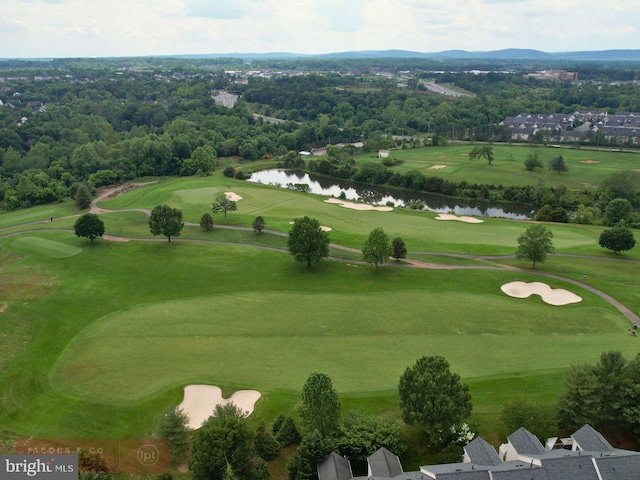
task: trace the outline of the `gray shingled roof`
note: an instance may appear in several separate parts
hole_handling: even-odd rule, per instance
[[[510,470],[496,471],[492,472],[491,477],[494,480],[549,480],[547,473],[544,469],[537,467],[530,468],[526,468],[514,470]]]
[[[478,437],[464,447],[465,452],[469,458],[471,463],[479,465],[497,465],[501,463],[501,461],[493,446],[481,438]]]
[[[488,471],[468,471],[464,472],[455,472],[438,474],[435,476],[436,480],[490,480],[490,475]]]
[[[333,452],[332,451],[326,459],[316,467],[317,469],[319,480],[349,480],[353,477],[349,461],[343,457]]]
[[[603,436],[589,425],[585,424],[584,426],[574,433],[571,436],[578,445],[580,449],[584,451],[601,452],[612,452],[614,449]]]
[[[596,458],[596,462],[601,475],[602,480],[636,480],[640,479],[640,455],[628,455],[630,456],[618,457],[608,457]]]
[[[549,480],[599,480],[592,458],[587,456],[571,456],[567,457],[550,459],[542,459],[542,466],[548,474]]]
[[[386,478],[392,478],[402,474],[403,470],[399,458],[383,446],[366,459],[372,476]]]
[[[544,447],[538,439],[533,434],[523,427],[521,427],[512,434],[507,437],[508,440],[514,448],[519,454],[531,454],[536,455],[545,453],[546,451]]]

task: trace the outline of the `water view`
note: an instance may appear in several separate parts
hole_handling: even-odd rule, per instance
[[[463,215],[517,219],[532,219],[536,211],[529,206],[497,204],[486,202],[477,202],[461,199],[454,199],[433,195],[398,191],[376,186],[366,187],[349,182],[344,182],[294,171],[277,169],[270,169],[253,173],[247,180],[251,182],[278,186],[284,188],[294,188],[298,185],[306,185],[310,193],[329,196],[345,198],[349,200],[362,202],[377,205],[393,204],[393,206],[405,207],[415,203],[420,203],[424,205],[426,210],[443,213],[454,213],[458,215]]]

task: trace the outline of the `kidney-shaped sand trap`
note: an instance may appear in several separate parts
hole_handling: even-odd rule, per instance
[[[255,404],[261,395],[260,392],[253,390],[241,390],[236,392],[227,399],[223,399],[221,390],[218,386],[204,385],[189,385],[184,388],[184,398],[181,404],[177,408],[183,411],[188,419],[188,428],[192,429],[196,429],[200,428],[205,420],[212,415],[216,405],[224,405],[232,403],[246,414],[248,415],[253,412]]]
[[[468,223],[482,223],[485,221],[473,217],[463,216],[459,216],[451,214],[440,213],[436,218],[436,220],[455,220]]]
[[[324,201],[328,203],[338,204],[343,207],[356,210],[369,211],[367,210],[386,211],[392,211],[393,209],[392,207],[384,206],[375,206],[367,204],[356,203],[342,200],[334,198],[331,198]]]
[[[230,200],[233,201],[238,201],[243,199],[243,197],[233,192],[225,192],[226,197]]]
[[[582,298],[569,291],[562,289],[553,289],[547,284],[539,282],[532,282],[528,283],[519,281],[515,281],[502,285],[501,290],[506,294],[512,297],[519,298],[527,298],[533,294],[540,295],[543,301],[551,305],[558,306],[581,302]]]

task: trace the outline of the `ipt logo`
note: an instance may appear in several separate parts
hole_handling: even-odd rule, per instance
[[[5,480],[78,480],[78,455],[71,455],[0,455],[0,479]]]

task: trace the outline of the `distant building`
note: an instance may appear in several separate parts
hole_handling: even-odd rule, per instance
[[[524,77],[529,78],[533,78],[547,80],[578,80],[578,72],[570,72],[563,70],[545,70],[535,73],[525,74]]]
[[[216,103],[216,104],[221,105],[228,108],[233,108],[240,96],[225,92],[221,92],[217,95],[212,97]]]
[[[386,158],[388,157],[390,153],[389,150],[379,150],[378,154],[378,158]]]
[[[406,480],[635,480],[640,479],[640,452],[618,449],[611,446],[603,436],[589,425],[585,425],[568,438],[560,440],[553,438],[544,445],[528,430],[521,428],[507,437],[507,443],[501,446],[498,453],[493,446],[481,438],[476,438],[463,448],[464,453],[461,462],[420,467],[420,471],[404,472],[398,457],[383,447],[367,458],[368,477],[353,477],[349,460],[333,453],[317,467],[319,480]]]

